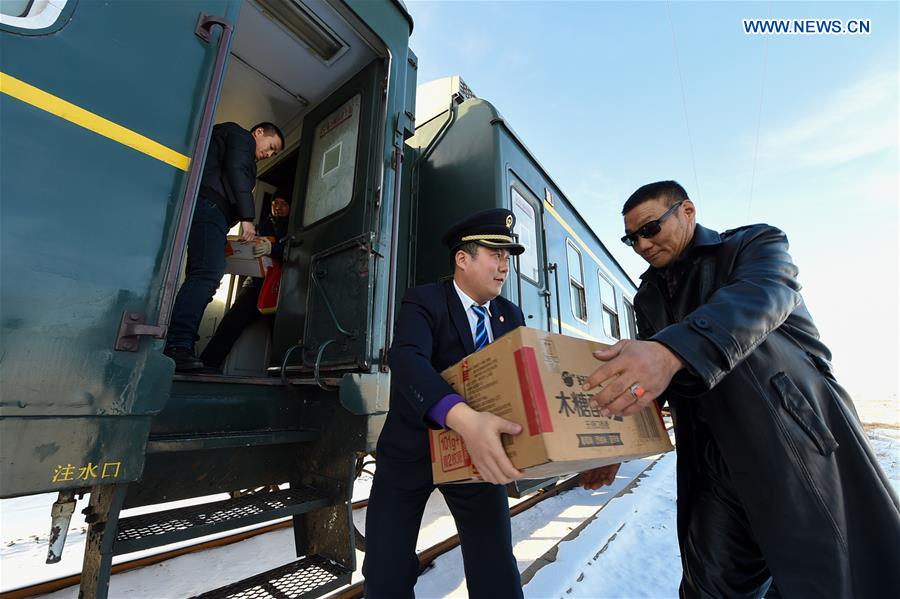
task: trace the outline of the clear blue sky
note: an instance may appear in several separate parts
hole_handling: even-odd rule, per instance
[[[720,230],[763,221],[786,230],[804,287],[804,295],[826,343],[831,346],[838,375],[858,400],[895,400],[898,392],[898,176],[900,21],[898,3],[720,2],[411,2],[407,3],[416,25],[410,45],[419,57],[419,82],[459,73],[478,96],[493,102],[634,279],[645,269],[642,260],[617,241],[622,233],[620,206],[632,191],[646,182],[672,178],[682,183],[698,206],[699,223]],[[745,35],[741,21],[749,18],[870,20],[870,35]]]

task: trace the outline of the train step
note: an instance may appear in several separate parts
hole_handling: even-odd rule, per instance
[[[193,599],[313,599],[350,583],[352,571],[337,563],[318,555],[313,555],[232,584],[199,595]]]
[[[119,519],[116,537],[113,547],[113,554],[118,555],[165,545],[311,511],[332,504],[334,499],[311,487],[306,486],[270,492],[246,495],[225,500],[127,517]]]
[[[160,453],[256,446],[285,444],[312,441],[318,439],[322,434],[317,430],[293,430],[276,430],[244,431],[209,433],[197,433],[186,435],[182,433],[170,434],[151,434],[147,442],[146,453]]]

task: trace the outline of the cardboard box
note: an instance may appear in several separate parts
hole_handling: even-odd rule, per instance
[[[226,273],[230,274],[263,278],[268,270],[272,265],[272,259],[268,256],[253,257],[253,243],[249,243],[241,242],[239,237],[231,235],[227,237],[227,244],[225,249],[226,259]]]
[[[580,387],[600,364],[591,353],[608,345],[524,327],[519,327],[444,371],[442,375],[473,409],[490,412],[523,425],[520,435],[503,435],[503,443],[513,465],[525,472],[525,478],[539,478],[579,472],[609,464],[666,452],[673,448],[655,402],[636,415],[625,417],[604,417],[588,399],[598,391],[582,392]],[[460,436],[451,429],[430,430],[430,439],[433,479],[435,483],[469,482],[478,481],[478,474]]]

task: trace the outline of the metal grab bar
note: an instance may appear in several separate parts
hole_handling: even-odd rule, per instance
[[[548,271],[553,273],[554,277],[557,312],[557,319],[558,333],[562,334],[561,306],[560,299],[558,275],[558,265],[555,263],[550,263],[547,267]],[[551,317],[551,322],[549,323],[552,329],[552,314]]]
[[[515,262],[516,279],[517,291],[517,300],[520,310],[523,310],[522,287],[522,279],[521,272],[520,255],[514,256]],[[513,234],[514,242],[519,243],[519,234]]]
[[[210,44],[212,28],[217,25],[223,29],[220,40],[200,123],[200,130],[192,153],[191,162],[169,263],[163,282],[163,293],[160,301],[157,326],[144,324],[145,314],[125,312],[120,323],[115,346],[116,351],[138,352],[140,336],[152,336],[158,340],[166,337],[174,303],[176,288],[180,272],[181,257],[184,252],[190,228],[190,223],[205,162],[204,150],[207,146],[217,103],[217,91],[221,86],[234,27],[227,19],[200,12],[194,33]]]
[[[348,331],[342,327],[336,315],[326,294],[319,281],[318,276],[324,271],[315,271],[314,269],[311,278],[316,288],[319,292],[330,315],[335,326],[340,333],[351,339],[355,339],[356,335],[356,331]]]

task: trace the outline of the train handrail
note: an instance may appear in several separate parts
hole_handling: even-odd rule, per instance
[[[555,291],[557,310],[557,319],[558,333],[562,335],[561,305],[559,292],[558,269],[558,265],[555,263],[551,263],[547,265],[547,271],[554,273]],[[552,329],[552,314],[550,324]]]
[[[516,276],[517,292],[517,299],[519,308],[523,310],[522,293],[522,281],[521,270],[520,255],[518,254],[514,257],[515,263]],[[513,234],[514,242],[519,243],[519,234]]]
[[[115,344],[116,351],[136,352],[139,348],[139,336],[151,336],[158,339],[166,338],[174,302],[176,288],[181,268],[181,258],[185,249],[194,207],[205,162],[205,148],[207,147],[217,103],[217,90],[221,87],[233,31],[233,24],[223,17],[212,16],[200,11],[194,33],[206,42],[211,43],[213,26],[223,28],[201,118],[200,129],[191,159],[191,163],[168,266],[163,282],[163,291],[159,306],[158,321],[156,325],[145,325],[145,315],[127,311],[123,313]]]

